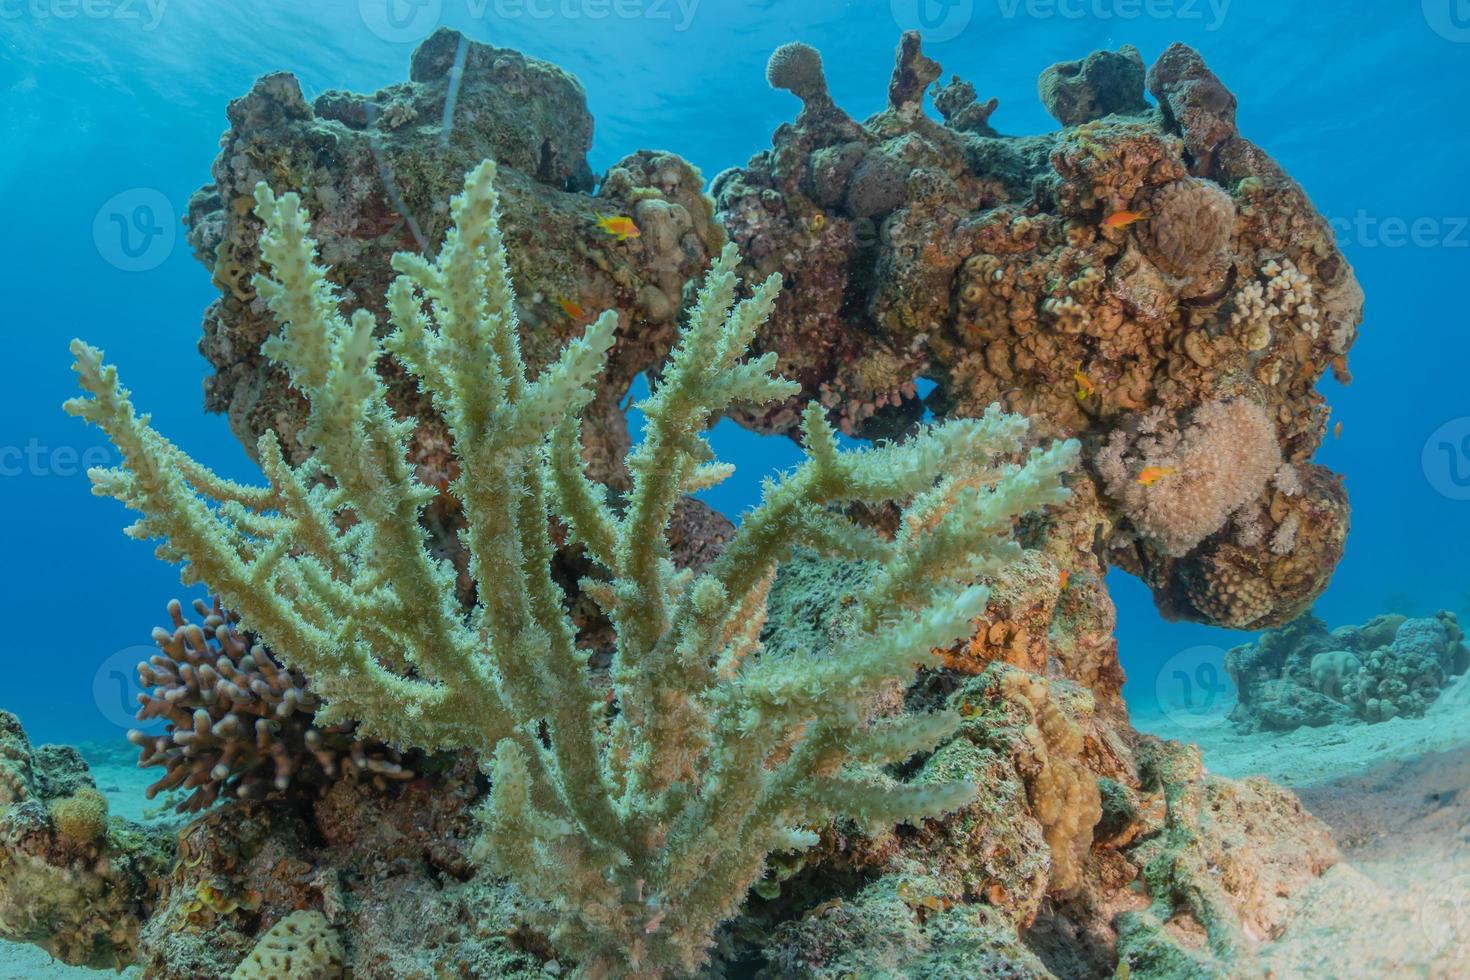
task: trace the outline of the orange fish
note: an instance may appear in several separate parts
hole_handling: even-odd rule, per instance
[[[1333,435],[1334,439],[1340,439],[1342,433],[1343,425],[1342,421],[1338,421],[1333,428]]]
[[[580,321],[585,320],[587,315],[585,309],[578,304],[570,300],[563,298],[559,298],[556,302],[570,319],[574,321]]]
[[[1164,467],[1150,466],[1141,471],[1136,482],[1144,486],[1151,486],[1159,480],[1176,472],[1174,467]]]
[[[825,228],[827,219],[824,213],[818,212],[811,218],[810,225],[811,232],[820,233]]]
[[[1102,222],[1103,228],[1118,229],[1124,228],[1138,221],[1147,220],[1145,215],[1139,212],[1124,210],[1107,216]]]
[[[631,218],[623,215],[615,216],[599,216],[597,223],[598,228],[620,242],[632,238],[641,237],[641,231]]]
[[[1076,397],[1080,400],[1085,400],[1092,397],[1096,394],[1096,387],[1089,377],[1082,369],[1080,364],[1074,372],[1074,378],[1078,386]]]
[[[1059,578],[1059,587],[1061,592],[1065,592],[1068,590],[1070,582],[1070,571],[1065,569],[1060,571]]]

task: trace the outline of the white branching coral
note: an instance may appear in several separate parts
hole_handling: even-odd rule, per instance
[[[1230,328],[1239,335],[1246,350],[1253,352],[1267,348],[1275,337],[1299,330],[1315,341],[1321,333],[1321,314],[1315,304],[1312,282],[1289,260],[1270,260],[1260,269],[1260,277],[1249,282],[1237,293]]]
[[[878,826],[944,813],[972,798],[971,785],[904,785],[879,770],[933,747],[958,725],[952,713],[877,718],[874,695],[935,660],[987,607],[986,578],[1020,555],[1011,530],[1017,516],[1066,499],[1061,477],[1078,453],[1072,442],[1026,451],[1027,421],[998,412],[925,429],[904,443],[843,452],[819,405],[804,414],[807,462],[765,491],[719,559],[698,575],[674,567],[666,534],[680,493],[728,477],[701,434],[728,408],[790,397],[796,387],[771,373],[775,355],[744,359],[780,288],[775,276],[738,304],[733,246],[715,262],[645,412],[647,432],[627,460],[633,491],[617,514],[582,465],[578,411],[590,401],[618,322],[607,312],[532,381],[520,355],[514,299],[498,226],[493,164],[485,163],[452,203],[453,226],[434,260],[400,253],[388,298],[393,330],[380,346],[371,313],[340,314],[297,196],[256,188],[266,275],[254,285],[283,327],[265,346],[309,402],[307,461],[292,466],[269,432],[258,447],[269,487],[247,487],[218,478],[151,429],[98,351],[75,341],[76,368],[89,397],[67,407],[104,428],[125,457],[122,469],[93,472],[96,489],[143,513],[131,534],[163,540],[160,556],[184,564],[186,581],[204,581],[325,700],[318,720],[355,719],[364,733],[404,746],[477,751],[492,776],[481,857],[519,887],[560,951],[592,975],[660,977],[692,973],[705,960],[715,926],[735,913],[772,852],[810,845],[814,828],[841,814]],[[777,566],[798,546],[882,565],[855,612],[856,628],[827,649],[761,656],[766,596]],[[435,491],[417,481],[405,447],[415,421],[393,416],[376,365],[385,350],[418,379],[449,427],[461,468],[449,488],[465,512],[464,539],[477,600],[466,610],[456,597],[454,568],[428,551],[419,515]],[[602,571],[580,585],[603,606],[617,631],[610,691],[595,686],[551,570],[553,510]],[[846,504],[906,504],[898,533],[888,540],[844,517]]]

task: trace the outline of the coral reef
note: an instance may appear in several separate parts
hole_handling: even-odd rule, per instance
[[[1344,367],[1363,301],[1349,268],[1302,191],[1235,128],[1233,97],[1188,47],[1172,47],[1146,76],[1130,49],[1052,68],[1040,86],[1066,129],[1037,137],[1001,137],[991,125],[998,105],[902,39],[884,112],[858,123],[830,100],[817,51],[798,43],[773,56],[768,79],[803,102],[769,149],[711,184],[672,153],[636,152],[595,182],[584,161],[592,127],[580,86],[556,67],[440,30],[414,54],[409,81],[367,96],[331,91],[306,104],[292,75],[269,75],[232,106],[213,181],[190,202],[190,240],[222,291],[205,316],[206,399],[264,465],[270,490],[218,480],[146,427],[89,348],[78,357],[134,473],[104,477],[101,489],[153,504],[138,531],[170,536],[162,553],[219,590],[271,653],[254,665],[316,711],[292,719],[385,745],[439,748],[388,794],[295,752],[285,793],[268,749],[226,773],[215,801],[171,838],[109,819],[101,839],[87,782],[63,749],[30,749],[14,723],[0,742],[0,930],[97,965],[137,964],[158,980],[249,975],[251,956],[324,950],[323,975],[545,977],[579,969],[681,973],[708,954],[712,973],[771,976],[1254,976],[1254,947],[1282,930],[1288,900],[1337,858],[1324,828],[1279,788],[1205,774],[1195,751],[1140,736],[1128,725],[1105,575],[1111,565],[1141,576],[1169,614],[1240,627],[1278,624],[1310,606],[1339,558],[1349,513],[1339,478],[1310,461],[1327,423],[1317,378]],[[697,433],[722,413],[760,431],[804,436],[815,458],[736,529],[682,493],[724,478]],[[1397,707],[1404,664],[1463,660],[1430,629],[1409,631],[1392,657],[1397,622],[1300,662],[1305,694],[1355,687]],[[159,686],[190,702],[163,757],[209,786],[187,751],[205,690],[181,665],[225,651],[238,671],[255,639],[206,609],[214,639],[176,619]],[[1038,440],[1079,438],[1085,463],[1063,504],[1047,479],[1029,505],[991,491],[1050,469],[1025,451]],[[657,370],[647,440],[632,455],[621,403],[634,376]],[[1245,434],[1250,466],[1225,473],[1208,454],[1226,431]],[[836,451],[833,431],[894,442],[865,455]],[[885,462],[911,472],[834,506]],[[631,217],[642,234],[621,240],[598,229],[603,215]],[[678,341],[687,283],[704,278],[703,297]],[[946,613],[895,625],[882,618],[905,604]],[[463,173],[489,157],[469,197],[450,205]],[[1209,499],[1165,502],[1190,478]],[[972,566],[942,541],[987,549]],[[301,187],[309,208],[262,190]],[[1255,690],[1285,682],[1262,662]],[[988,580],[957,597],[948,579]],[[580,407],[581,428],[551,421]]]
[[[1279,730],[1352,721],[1378,722],[1397,717],[1421,717],[1451,679],[1470,669],[1470,650],[1455,614],[1443,610],[1433,617],[1412,620],[1397,614],[1380,616],[1361,626],[1346,626],[1329,630],[1324,622],[1308,614],[1280,629],[1267,632],[1257,642],[1236,647],[1227,654],[1226,665],[1240,695],[1230,717],[1241,730]]]
[[[972,87],[956,79],[935,97],[944,125],[914,111],[914,81],[938,76],[908,36],[899,50],[888,109],[860,123],[833,106],[777,129],[773,147],[714,183],[720,218],[756,278],[779,268],[792,280],[756,349],[776,353],[779,370],[803,385],[798,396],[739,420],[764,432],[794,432],[802,403],[821,400],[845,431],[872,438],[903,433],[928,411],[944,418],[977,414],[993,401],[1034,418],[1050,435],[1082,437],[1090,461],[1137,418],[1155,411],[1180,420],[1215,402],[1251,401],[1269,422],[1278,455],[1293,466],[1305,491],[1282,502],[1265,486],[1240,487],[1264,533],[1251,544],[1223,531],[1168,549],[1140,547],[1128,520],[1107,521],[1109,561],[1147,581],[1167,614],[1240,628],[1276,626],[1308,609],[1341,555],[1348,510],[1338,479],[1310,461],[1326,426],[1326,410],[1314,384],[1329,367],[1346,379],[1345,357],[1361,318],[1362,294],[1328,227],[1297,185],[1234,128],[1234,100],[1191,49],[1173,46],[1147,76],[1160,109],[1145,106],[1141,64],[1126,50],[1048,69],[1041,86],[1067,128],[1044,136],[1005,138],[992,130],[994,104],[978,105]],[[1127,210],[1143,219],[1115,226],[1105,219]],[[923,400],[915,396],[920,378],[937,385]]]
[[[496,160],[521,321],[523,352],[533,372],[543,368],[588,325],[582,310],[618,309],[626,327],[608,358],[605,383],[584,417],[589,455],[600,478],[625,488],[621,464],[629,443],[620,404],[633,378],[668,354],[685,286],[718,253],[724,241],[698,171],[672,154],[640,151],[614,165],[589,196],[594,180],[585,160],[593,128],[580,83],[554,65],[440,29],[414,52],[408,80],[368,96],[329,90],[308,104],[294,75],[269,74],[227,108],[229,121],[210,184],[195,192],[186,217],[190,243],[222,292],[205,314],[201,351],[216,370],[205,386],[205,407],[228,414],[231,428],[252,454],[263,432],[274,429],[289,454],[297,454],[305,404],[260,348],[277,325],[251,284],[259,271],[262,224],[252,212],[255,183],[300,189],[316,217],[312,228],[336,283],[383,324],[392,254],[406,247],[422,250],[443,237],[448,224],[448,201],[470,169],[488,157]],[[420,419],[412,453],[420,478],[431,486],[454,479],[454,461],[442,422],[409,377],[386,374],[392,407]],[[425,517],[441,548],[453,553],[461,520],[447,494]],[[600,215],[631,216],[643,234],[621,242],[597,229]],[[393,105],[409,106],[422,124],[383,128],[383,114]],[[453,70],[462,47],[463,67]]]
[[[741,359],[780,290],[774,276],[737,304],[733,245],[711,267],[680,340],[643,408],[648,430],[626,463],[633,483],[624,515],[615,515],[586,471],[577,412],[592,401],[618,318],[605,312],[532,383],[520,354],[511,278],[498,224],[495,165],[487,160],[468,176],[436,260],[400,252],[387,302],[394,329],[380,349],[369,311],[343,316],[297,196],[255,188],[266,273],[252,283],[284,328],[263,345],[310,404],[303,435],[313,454],[293,467],[271,432],[258,447],[269,487],[231,485],[183,455],[139,417],[100,351],[73,342],[84,392],[67,410],[104,428],[125,459],[121,469],[92,472],[95,487],[143,514],[134,534],[162,539],[161,553],[216,588],[263,638],[313,678],[323,723],[353,719],[371,736],[428,749],[470,749],[492,772],[480,859],[513,881],[556,946],[591,974],[686,975],[705,962],[715,927],[734,915],[771,854],[815,844],[808,826],[846,815],[871,828],[943,814],[970,800],[977,789],[966,781],[899,784],[877,769],[930,749],[959,723],[951,712],[885,716],[876,695],[935,660],[931,651],[964,636],[989,599],[982,582],[1021,554],[1010,532],[1017,516],[1067,500],[1061,477],[1078,453],[1073,441],[1026,451],[1027,421],[997,412],[924,430],[902,444],[844,453],[818,405],[805,412],[806,464],[767,491],[713,564],[699,576],[675,570],[665,534],[680,495],[728,477],[700,433],[729,406],[781,399],[794,386],[769,373],[774,357]],[[820,655],[762,656],[757,642],[771,576],[796,544],[879,565],[847,637]],[[453,437],[461,472],[450,488],[466,515],[465,544],[479,602],[463,617],[453,568],[424,549],[420,512],[436,493],[413,479],[410,442],[416,422],[395,418],[376,362],[385,350],[428,392]],[[606,574],[580,583],[615,624],[616,654],[606,692],[593,688],[551,571],[550,507]],[[891,541],[841,516],[842,506],[904,503]],[[1039,774],[1051,828],[1073,796],[1067,761],[1055,761]],[[185,662],[178,674],[207,690],[216,668],[230,685],[233,670],[221,659],[208,673]],[[181,659],[204,655],[202,631],[180,625]],[[1058,755],[1075,747],[1048,722],[1045,736]],[[222,649],[241,658],[245,648],[216,627]],[[195,709],[194,735],[211,733],[209,712]]]
[[[109,819],[106,800],[93,784],[85,763],[71,747],[31,746],[15,716],[0,710],[0,755],[6,776],[0,798],[0,938],[33,943],[65,963],[103,969],[121,969],[137,959],[140,932],[155,908],[159,880],[173,859],[171,835]]]
[[[1316,382],[1329,367],[1342,380],[1362,310],[1362,294],[1329,229],[1298,186],[1235,128],[1234,98],[1190,48],[1172,46],[1146,76],[1159,108],[1147,108],[1137,52],[1102,53],[1048,70],[1046,88],[1077,103],[1078,122],[1050,135],[1003,138],[990,125],[997,104],[957,77],[934,90],[942,125],[922,113],[925,90],[940,74],[912,35],[899,46],[887,110],[858,123],[830,100],[817,51],[796,41],[772,55],[768,80],[803,98],[800,117],[776,131],[773,148],[716,177],[706,198],[697,171],[671,154],[637,153],[613,166],[590,198],[579,134],[590,126],[579,88],[549,65],[439,31],[414,58],[410,81],[367,97],[328,92],[308,107],[290,75],[269,76],[233,105],[213,184],[196,194],[188,219],[197,256],[214,271],[223,293],[206,315],[203,350],[216,369],[206,398],[250,448],[270,428],[294,448],[305,406],[257,349],[275,327],[248,285],[261,266],[250,192],[257,180],[309,188],[322,252],[355,299],[380,316],[394,249],[442,235],[452,182],[482,156],[497,158],[528,364],[540,370],[585,324],[565,310],[618,309],[623,326],[584,431],[597,478],[625,491],[627,432],[618,406],[633,376],[658,364],[670,349],[683,284],[717,253],[727,232],[741,247],[747,282],[781,271],[789,284],[754,342],[801,391],[759,412],[736,408],[733,418],[760,431],[796,434],[805,402],[819,400],[839,429],[870,438],[904,434],[924,415],[975,417],[994,401],[1036,420],[1048,435],[1082,437],[1090,458],[1133,419],[1157,408],[1180,420],[1211,401],[1249,400],[1262,408],[1305,492],[1290,496],[1266,490],[1248,506],[1260,537],[1211,534],[1184,556],[1138,546],[1133,529],[1109,514],[1109,561],[1149,583],[1165,614],[1246,629],[1280,625],[1309,608],[1341,556],[1349,509],[1338,477],[1310,462],[1328,423]],[[454,478],[454,460],[441,420],[405,377],[387,374],[392,406],[419,419],[413,451],[420,478],[434,486]],[[447,127],[369,125],[384,105],[412,105],[419,120],[442,117],[447,67],[462,44],[467,54],[455,120]],[[424,518],[442,553],[456,557],[462,518],[451,495],[442,494]],[[598,214],[630,214],[644,234],[620,243],[596,230]],[[551,140],[548,170],[502,122],[518,112],[532,137]],[[1128,208],[1144,216],[1132,226],[1105,227],[1104,218]],[[938,386],[920,400],[922,379]],[[566,117],[566,134],[546,121]]]
[[[343,975],[344,954],[340,940],[323,915],[317,910],[300,910],[283,918],[261,937],[250,954],[231,974],[232,980],[272,980],[283,977],[300,978],[304,980],[339,980]]]
[[[415,778],[396,749],[381,743],[356,738],[350,722],[318,726],[313,721],[318,702],[300,672],[281,665],[267,649],[236,629],[237,618],[196,599],[195,608],[203,623],[188,623],[177,599],[167,606],[175,629],[156,629],[153,637],[162,652],[138,666],[140,682],[152,692],[140,694],[139,721],[166,720],[166,732],[160,736],[134,729],[128,738],[142,749],[139,766],[164,766],[168,772],[147,790],[150,800],[159,792],[177,789],[192,791],[175,805],[180,812],[195,812],[211,805],[221,796],[258,800],[270,794],[315,787],[320,791],[338,779],[365,779],[379,788]]]

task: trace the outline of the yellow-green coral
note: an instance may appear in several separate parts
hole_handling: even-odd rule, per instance
[[[84,787],[72,795],[52,801],[49,806],[52,821],[58,833],[69,842],[78,846],[91,846],[106,836],[108,825],[108,804],[104,795],[93,787]]]
[[[1071,442],[1022,453],[1028,422],[996,411],[926,429],[904,444],[843,452],[819,405],[804,412],[807,463],[766,490],[720,558],[699,575],[674,567],[666,533],[680,494],[728,477],[701,434],[727,409],[788,398],[797,387],[771,373],[775,355],[743,360],[780,287],[775,276],[738,304],[733,246],[711,267],[687,326],[644,410],[646,435],[626,460],[633,484],[624,512],[614,513],[583,465],[577,412],[591,401],[618,321],[606,312],[533,381],[521,358],[514,298],[498,226],[493,163],[474,170],[450,209],[454,223],[435,259],[399,253],[388,303],[394,329],[380,345],[370,312],[341,316],[297,196],[256,187],[263,259],[273,275],[255,277],[255,289],[283,326],[264,346],[308,401],[307,461],[293,466],[271,433],[258,446],[269,487],[246,487],[217,477],[153,431],[96,349],[74,342],[81,384],[92,396],[67,407],[104,428],[124,456],[123,468],[92,473],[97,493],[117,497],[143,514],[132,535],[164,539],[159,555],[184,564],[186,581],[206,581],[282,659],[306,673],[325,704],[319,720],[357,719],[365,733],[399,744],[478,751],[493,775],[482,857],[528,896],[560,950],[591,972],[659,977],[694,971],[704,959],[715,927],[735,912],[772,852],[809,846],[813,827],[842,814],[875,826],[942,813],[971,798],[969,784],[900,784],[875,770],[934,746],[958,724],[952,713],[876,719],[874,695],[935,661],[932,652],[967,634],[989,594],[978,582],[1020,554],[1010,532],[1016,516],[1066,498],[1060,479],[1078,452]],[[854,628],[830,648],[761,656],[766,592],[775,569],[799,545],[880,566],[854,610]],[[437,491],[416,481],[406,448],[415,421],[393,416],[376,365],[385,350],[418,379],[453,435],[460,473],[449,487],[465,513],[464,541],[478,599],[467,612],[457,600],[454,568],[428,551],[419,515]],[[594,687],[551,570],[553,509],[602,572],[581,584],[617,628],[611,699]],[[890,541],[846,519],[845,506],[906,502],[898,534]]]
[[[262,937],[249,955],[232,973],[232,980],[334,980],[343,976],[344,953],[341,941],[322,914],[314,910],[301,910],[292,913],[281,920]]]

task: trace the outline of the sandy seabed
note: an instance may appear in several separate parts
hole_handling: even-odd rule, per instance
[[[1423,719],[1398,719],[1377,725],[1336,725],[1287,733],[1237,734],[1221,713],[1208,720],[1136,712],[1134,722],[1142,731],[1199,745],[1209,770],[1232,778],[1259,774],[1295,790],[1309,810],[1330,825],[1345,859],[1293,899],[1291,916],[1283,933],[1257,950],[1261,964],[1273,977],[1354,980],[1358,978],[1427,978],[1434,980],[1470,980],[1470,678],[1468,674],[1444,693]],[[154,777],[127,764],[118,753],[86,753],[99,787],[109,798],[114,814],[137,820],[144,818],[144,788]],[[109,976],[138,977],[136,969],[114,974],[63,966],[35,947],[0,942],[0,980],[71,980]]]
[[[1201,725],[1199,720],[1134,714],[1134,724],[1143,731],[1199,745],[1208,769],[1233,778],[1259,774],[1294,790],[1309,810],[1330,826],[1345,858],[1292,901],[1292,913],[1282,934],[1258,950],[1262,964],[1278,978],[1430,978],[1452,980],[1470,979],[1470,674],[1445,691],[1422,719],[1395,719],[1375,725],[1336,725],[1278,733],[1238,734],[1221,715],[1217,723]]]

